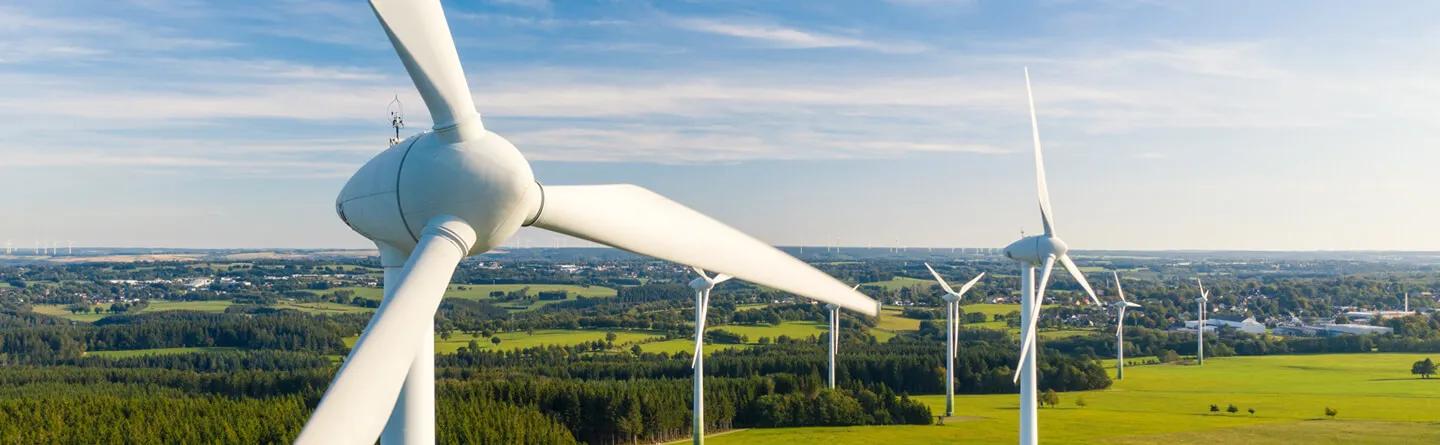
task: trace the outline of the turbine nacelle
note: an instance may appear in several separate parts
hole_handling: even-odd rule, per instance
[[[469,123],[412,136],[384,151],[368,162],[347,182],[337,199],[336,211],[346,224],[365,237],[408,252],[415,246],[427,221],[439,215],[453,215],[474,228],[477,238],[468,254],[483,253],[502,243],[538,215],[543,195],[528,162],[512,144],[501,136],[483,129],[477,118]]]
[[[1053,256],[1057,258],[1064,257],[1069,247],[1058,237],[1047,235],[1037,235],[1023,238],[1004,248],[1004,255],[1012,260],[1037,266],[1042,265],[1047,258]]]

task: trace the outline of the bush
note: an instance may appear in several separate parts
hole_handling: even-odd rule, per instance
[[[1335,409],[1327,406],[1326,408],[1325,406],[1324,414],[1328,417],[1333,419],[1338,413],[1338,410]]]

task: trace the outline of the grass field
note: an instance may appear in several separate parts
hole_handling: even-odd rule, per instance
[[[110,315],[108,312],[72,314],[66,307],[68,305],[50,304],[37,304],[33,306],[34,313],[58,317],[70,320],[89,323]]]
[[[727,344],[707,343],[704,348],[706,352],[747,347],[758,343],[761,337],[769,337],[772,341],[783,335],[798,339],[823,336],[827,334],[825,324],[805,321],[787,321],[777,325],[733,325],[707,326],[707,332],[718,330],[724,330],[747,336],[750,343],[744,344]],[[665,341],[645,343],[641,345],[642,351],[652,353],[662,353],[693,352],[694,347],[692,339],[674,339]]]
[[[902,316],[902,310],[897,308],[885,308],[876,326],[870,333],[880,342],[886,342],[893,338],[897,333],[905,331],[919,331],[920,320],[908,318]]]
[[[204,312],[222,312],[234,303],[228,300],[206,301],[179,301],[151,300],[147,306],[139,313],[150,313],[167,311],[184,310]],[[65,305],[51,304],[38,304],[33,306],[34,311],[41,314],[55,316],[71,320],[89,323],[111,315],[109,312],[71,314]],[[102,309],[108,309],[109,305],[101,305]]]
[[[466,345],[474,339],[483,350],[511,350],[550,345],[571,346],[605,339],[607,330],[575,330],[549,329],[534,331],[533,335],[523,332],[508,332],[496,334],[502,341],[499,345],[492,344],[489,337],[472,336],[466,333],[456,332],[448,339],[436,338],[436,353],[453,353]],[[628,350],[627,345],[641,341],[661,338],[661,335],[643,332],[627,331],[614,331],[617,336],[615,343],[618,348]],[[343,340],[347,346],[352,347],[359,337],[348,337]]]
[[[884,288],[891,291],[918,286],[922,288],[927,288],[932,285],[937,284],[932,280],[926,280],[907,277],[899,277],[897,276],[889,280],[863,283],[866,286],[876,286]]]
[[[1208,360],[1205,366],[1156,365],[1127,367],[1127,379],[1106,390],[1060,394],[1060,407],[1040,409],[1040,435],[1044,444],[1361,444],[1440,443],[1440,379],[1421,380],[1409,375],[1410,363],[1425,358],[1426,354],[1349,354],[1219,358]],[[915,444],[982,443],[1012,443],[1016,441],[1016,395],[957,396],[957,414],[942,426],[899,426],[820,428],[754,429],[716,437],[710,443],[756,445],[823,442],[831,445],[870,444],[880,442]],[[918,396],[937,413],[943,411],[943,396]],[[1223,409],[1233,402],[1241,412],[1210,414],[1210,403]],[[1326,419],[1322,412],[1328,406],[1339,410],[1336,419]],[[1088,404],[1082,408],[1074,404],[1082,396]],[[1254,417],[1245,412],[1249,407],[1257,409]]]
[[[224,347],[179,347],[175,348],[160,348],[133,350],[91,351],[86,353],[87,356],[93,356],[113,358],[119,358],[152,355],[183,354],[205,352],[219,352],[236,350],[236,348]]]
[[[310,302],[288,301],[279,301],[271,307],[279,309],[292,309],[307,313],[324,314],[363,313],[373,312],[374,308],[370,308],[330,302]]]

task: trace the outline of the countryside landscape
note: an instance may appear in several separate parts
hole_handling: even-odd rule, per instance
[[[1440,261],[1429,255],[1080,252],[1099,294],[1114,299],[1116,289],[1103,276],[1120,272],[1128,300],[1143,306],[1126,315],[1126,378],[1115,379],[1114,313],[1086,304],[1082,288],[1057,282],[1040,323],[1040,387],[1055,399],[1038,409],[1046,443],[1107,444],[1172,443],[1383,443],[1440,438],[1440,380],[1416,373],[1417,362],[1440,357],[1440,318],[1432,290]],[[241,443],[290,441],[379,301],[379,267],[363,253],[304,252],[259,256],[217,250],[174,261],[149,261],[150,253],[94,252],[6,256],[3,268],[3,391],[0,434],[6,442],[172,442],[174,438],[220,438]],[[1019,332],[1018,309],[1005,260],[981,249],[810,249],[786,248],[883,302],[881,317],[843,315],[837,357],[837,388],[824,386],[826,314],[818,305],[767,288],[740,283],[717,285],[705,337],[708,441],[715,444],[872,443],[882,438],[919,443],[994,443],[1015,441],[1015,388],[1009,379]],[[575,248],[525,250],[486,255],[461,264],[435,319],[440,441],[447,443],[663,443],[687,436],[690,339],[688,270],[612,250]],[[942,293],[924,263],[952,279],[988,273],[962,300],[955,412],[945,417]],[[1208,360],[1195,363],[1195,333],[1183,324],[1193,318],[1196,275],[1213,291],[1211,320],[1254,319],[1266,328],[1262,334],[1221,326],[1207,340]],[[1391,328],[1386,333],[1325,336],[1275,335],[1276,327],[1342,322]],[[1362,314],[1404,308],[1408,292],[1410,313],[1354,320]]]

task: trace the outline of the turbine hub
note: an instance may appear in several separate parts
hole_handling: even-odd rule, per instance
[[[428,220],[441,215],[451,215],[463,220],[475,230],[477,238],[469,253],[476,254],[487,251],[504,241],[539,212],[543,195],[528,163],[515,147],[502,137],[489,131],[453,127],[412,136],[389,148],[368,162],[350,178],[337,199],[336,209],[342,220],[355,231],[370,239],[408,252],[415,246]]]
[[[958,300],[959,298],[953,294],[946,293],[946,294],[941,297],[944,301],[952,303]]]
[[[1058,258],[1062,256],[1068,251],[1068,247],[1062,240],[1057,237],[1045,235],[1037,235],[1023,238],[1012,243],[1004,249],[1005,256],[1015,261],[1040,266],[1046,258],[1053,255]]]
[[[703,277],[699,277],[690,281],[689,286],[693,289],[698,291],[707,289],[713,287],[709,280]]]

